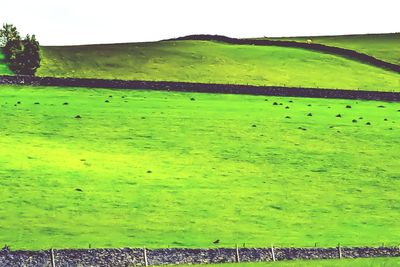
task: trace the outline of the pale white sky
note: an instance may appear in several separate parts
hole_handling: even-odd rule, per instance
[[[0,24],[7,22],[15,24],[22,34],[34,33],[42,45],[62,45],[151,41],[176,37],[192,34],[219,34],[234,37],[325,35],[363,33],[400,32],[400,0],[394,0],[234,0],[114,0],[110,1],[96,0],[1,0],[0,13]]]

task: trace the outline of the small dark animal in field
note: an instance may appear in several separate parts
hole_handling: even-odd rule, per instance
[[[218,239],[214,241],[213,240],[213,244],[217,244],[221,241]]]
[[[69,105],[69,103],[68,102],[64,102],[63,105]]]
[[[109,98],[112,98],[114,96],[110,95],[109,94]]]
[[[252,126],[253,127],[257,127],[254,123]]]
[[[384,121],[388,121],[388,119],[386,118],[384,118]]]
[[[75,191],[82,192],[83,192],[83,190],[79,188],[76,188]]]
[[[352,121],[353,123],[357,123],[357,120],[353,119]]]
[[[81,116],[79,115],[77,115],[73,118],[80,119],[81,119]]]
[[[337,114],[336,117],[341,118],[342,117],[341,114]]]
[[[190,98],[191,101],[195,101],[195,98]]]
[[[17,101],[17,104],[21,104],[21,101]]]
[[[288,101],[291,103],[293,103],[293,101],[291,100]]]
[[[149,174],[153,172],[150,170],[148,170],[147,173],[149,173]]]
[[[41,104],[38,102],[33,103],[36,105],[37,105]]]
[[[290,116],[286,116],[285,118],[290,119],[291,117]]]
[[[286,105],[285,109],[289,109],[291,107],[287,106]]]
[[[351,109],[349,108],[353,108],[349,105],[346,105],[346,108]]]
[[[109,100],[105,100],[106,103],[109,103]]]
[[[307,116],[313,116],[312,113],[308,113]]]
[[[366,125],[371,125],[371,123],[369,122],[367,122]]]
[[[377,107],[379,108],[385,108],[385,106],[381,105],[379,106]]]
[[[273,105],[278,105],[278,103],[276,102],[274,102]]]

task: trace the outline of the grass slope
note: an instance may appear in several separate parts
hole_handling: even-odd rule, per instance
[[[7,65],[4,61],[4,55],[1,50],[1,47],[0,49],[0,75],[11,75],[12,73],[9,69]]]
[[[345,245],[397,245],[400,239],[400,226],[398,222],[400,211],[400,166],[398,161],[400,120],[400,103],[365,101],[264,97],[250,96],[61,88],[15,87],[2,85],[0,89],[0,121],[5,122],[0,129],[0,206],[0,243],[16,248],[33,249],[56,247],[108,247],[142,246],[153,247],[210,247],[215,239],[221,239],[220,246],[232,246],[237,243],[253,246],[268,246],[272,243],[281,246],[334,246],[339,242]]]
[[[163,41],[165,42],[126,44],[82,46],[64,47],[42,47],[43,62],[37,74],[44,76],[98,78],[125,79],[158,80],[215,83],[312,87],[393,91],[400,91],[400,75],[395,73],[337,56],[300,49],[293,48],[232,45],[214,42],[200,41]]]
[[[365,258],[363,259],[352,259],[330,260],[313,260],[285,261],[271,262],[249,263],[227,264],[212,264],[206,266],[210,267],[265,267],[263,266],[272,267],[322,267],[400,267],[400,258]],[[184,265],[181,267],[196,266],[200,266],[198,265]]]
[[[325,44],[327,45],[350,49],[370,55],[382,60],[396,64],[400,65],[400,33],[394,33],[390,34],[380,34],[358,35],[330,36],[302,37],[280,38],[269,38],[267,39],[289,40],[293,40],[303,42],[305,42],[310,39],[315,43]]]

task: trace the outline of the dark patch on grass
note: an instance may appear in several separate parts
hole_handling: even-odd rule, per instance
[[[346,105],[347,110],[348,109],[351,109],[353,107],[350,105]]]
[[[276,210],[282,210],[282,207],[274,205],[270,205],[270,207]]]
[[[190,98],[191,101],[195,101],[195,98]]]
[[[284,117],[287,119],[288,119],[292,118],[289,116]]]
[[[63,105],[69,105],[69,103],[68,102],[64,102]]]
[[[336,117],[341,118],[343,116],[341,114],[337,114]]]
[[[81,119],[81,116],[79,115],[77,115],[73,118],[77,119]]]
[[[105,100],[106,103],[109,103],[109,100]]]
[[[147,171],[148,175],[149,174],[153,172],[150,170]]]
[[[386,118],[384,118],[384,121],[388,121],[388,119]]]
[[[276,102],[274,102],[273,105],[278,105],[278,103]]]
[[[253,124],[252,127],[257,127],[256,124]]]
[[[79,188],[76,188],[75,191],[82,192],[83,192],[83,190]]]
[[[312,113],[308,113],[307,116],[313,116]]]
[[[385,108],[385,106],[381,105],[379,105],[378,108]]]
[[[371,123],[369,122],[367,122],[366,125],[371,125]]]
[[[355,119],[352,120],[353,123],[357,123],[357,120]]]
[[[287,106],[286,105],[285,109],[289,109],[291,107]]]
[[[38,102],[33,103],[36,105],[37,105],[41,104]]]

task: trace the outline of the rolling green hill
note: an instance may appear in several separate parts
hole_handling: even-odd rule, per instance
[[[0,139],[0,221],[0,241],[14,249],[64,248],[104,247],[213,247],[212,240],[221,239],[219,246],[231,247],[236,243],[252,246],[309,246],[362,245],[397,245],[400,239],[399,210],[400,165],[398,161],[400,121],[400,104],[386,102],[206,94],[96,89],[13,86],[2,85],[0,103],[2,125]]]
[[[331,36],[302,37],[280,38],[265,38],[272,40],[292,40],[296,41],[305,42],[308,40],[312,40],[313,43],[318,43],[333,46],[350,49],[370,55],[382,60],[396,64],[400,65],[400,33],[394,33],[390,34],[379,34],[357,35]]]
[[[265,47],[246,45],[231,45],[217,42],[199,41],[162,41],[164,42],[127,44],[80,46],[70,47],[42,47],[43,62],[37,74],[44,76],[98,78],[153,80],[216,83],[311,87],[372,90],[391,91],[400,91],[400,74],[388,71],[338,56],[309,51],[304,49],[278,47],[274,46]]]

